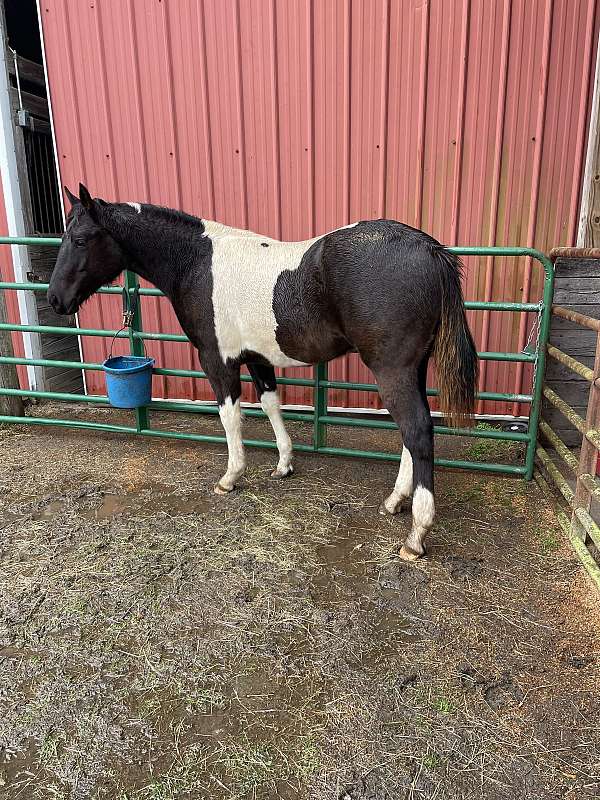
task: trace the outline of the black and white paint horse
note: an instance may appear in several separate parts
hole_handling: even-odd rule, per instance
[[[231,493],[246,468],[241,432],[240,367],[246,363],[263,409],[273,427],[280,457],[274,476],[285,477],[292,473],[292,444],[283,422],[276,391],[275,367],[307,365],[331,360],[355,348],[376,377],[382,400],[401,430],[403,447],[398,479],[381,509],[394,515],[415,490],[412,503],[413,527],[399,554],[409,561],[425,553],[424,539],[434,520],[433,429],[426,393],[426,374],[430,355],[436,359],[441,407],[452,422],[466,421],[473,412],[477,367],[476,351],[465,317],[458,259],[429,235],[400,223],[385,219],[359,222],[309,241],[282,242],[161,207],[137,203],[109,203],[92,197],[82,184],[79,199],[68,192],[72,207],[48,292],[49,303],[59,314],[73,314],[92,293],[128,268],[157,286],[170,300],[183,330],[196,348],[217,399],[229,451],[227,471],[215,486],[216,493]]]

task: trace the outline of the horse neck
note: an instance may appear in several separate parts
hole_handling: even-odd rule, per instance
[[[153,284],[172,300],[177,296],[177,289],[185,281],[185,277],[194,266],[198,266],[209,251],[209,241],[203,236],[204,231],[201,221],[191,217],[179,218],[175,213],[171,219],[164,210],[145,205],[141,213],[131,210],[122,211],[113,208],[104,214],[102,224],[130,257],[129,269]]]

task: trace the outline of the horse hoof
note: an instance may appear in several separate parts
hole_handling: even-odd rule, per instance
[[[275,469],[271,474],[271,477],[279,479],[284,479],[293,475],[294,471],[293,466],[291,465],[284,470]]]
[[[414,550],[406,545],[403,545],[399,553],[399,557],[403,560],[409,562],[413,562],[417,560],[425,555],[425,550],[423,553],[419,553]]]
[[[401,509],[400,505],[395,509],[397,510],[392,511],[386,506],[385,502],[382,502],[379,507],[379,513],[384,516],[395,516]]]
[[[231,493],[235,487],[227,488],[222,485],[219,481],[214,487],[214,493],[221,496],[226,495]]]

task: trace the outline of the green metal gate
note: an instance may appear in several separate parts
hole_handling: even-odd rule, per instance
[[[539,315],[537,339],[532,352],[479,352],[479,359],[487,360],[534,363],[534,374],[532,395],[482,391],[477,398],[531,404],[527,433],[476,429],[455,429],[440,425],[434,427],[435,434],[456,435],[526,443],[525,463],[519,465],[446,459],[436,459],[437,466],[490,471],[525,476],[529,481],[533,474],[546,348],[553,292],[553,265],[545,255],[535,249],[515,247],[453,247],[451,251],[461,256],[526,257],[538,262],[544,270],[543,295],[539,303],[476,301],[464,303],[467,309],[526,313],[531,311]],[[312,444],[296,444],[293,449],[300,451],[398,461],[401,454],[327,446],[327,427],[337,425],[367,429],[398,429],[393,422],[327,414],[327,395],[329,388],[377,392],[377,385],[328,380],[328,368],[326,363],[315,365],[313,379],[278,377],[279,384],[312,387],[314,413],[283,412],[284,419],[308,423],[313,426]],[[152,428],[148,409],[217,414],[217,407],[176,401],[154,400],[149,407],[134,410],[135,425],[127,426],[77,420],[0,415],[0,423],[32,424],[82,428],[117,433],[171,438],[214,443],[226,443],[225,436],[196,434]],[[143,331],[141,304],[137,304],[132,324],[128,331],[74,328],[38,325],[0,324],[0,329],[14,331],[89,336],[129,338],[131,354],[141,355],[144,340],[188,342],[187,336]],[[104,396],[2,388],[0,394],[11,394],[48,400],[108,404],[108,398]],[[89,370],[102,370],[102,364],[93,363],[11,357],[0,355],[0,362],[20,365],[45,366]],[[32,237],[10,238],[0,237],[0,245],[60,245],[61,239]],[[0,289],[7,290],[45,292],[49,284],[0,282]],[[162,368],[155,368],[156,375],[205,378],[203,371]],[[137,275],[127,272],[125,276],[125,288],[131,294],[138,286]],[[244,440],[249,447],[276,448],[275,441]],[[163,296],[156,288],[139,288],[140,296]],[[102,287],[98,293],[121,295],[122,287]],[[244,409],[245,416],[265,418],[261,410]],[[436,389],[428,389],[428,395],[436,396]],[[250,376],[242,375],[242,381],[251,381]]]

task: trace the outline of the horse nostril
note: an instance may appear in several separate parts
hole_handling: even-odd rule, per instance
[[[65,306],[61,303],[56,295],[52,292],[48,290],[47,297],[48,303],[55,312],[60,315],[64,315],[66,312]]]

